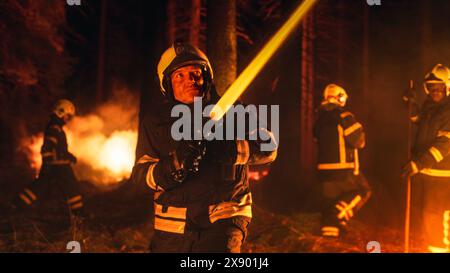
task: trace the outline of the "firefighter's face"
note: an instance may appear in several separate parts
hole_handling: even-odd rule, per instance
[[[427,83],[426,86],[429,92],[429,95],[431,99],[435,102],[440,102],[446,95],[446,85],[442,83]]]
[[[67,114],[62,117],[62,118],[65,123],[67,123],[73,119],[73,115]]]
[[[174,71],[171,76],[171,82],[174,96],[177,101],[187,104],[190,104],[194,102],[194,98],[202,95],[202,89],[204,82],[202,71],[200,66],[193,65],[189,65],[180,68]]]

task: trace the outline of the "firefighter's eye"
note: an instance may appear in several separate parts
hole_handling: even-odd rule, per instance
[[[197,80],[201,78],[202,74],[200,71],[194,71],[196,72],[192,72],[192,77]]]

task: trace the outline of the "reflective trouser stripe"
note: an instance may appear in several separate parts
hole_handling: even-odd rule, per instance
[[[24,194],[20,193],[19,196],[27,205],[31,205],[32,203],[33,202],[29,199]]]
[[[82,200],[82,196],[81,195],[77,195],[77,196],[70,198],[67,202],[68,204],[72,204]]]
[[[29,196],[27,197],[30,197],[32,201],[34,201],[38,198],[36,196],[30,189],[26,188],[25,190],[24,188],[24,192]]]
[[[67,202],[69,205],[71,209],[78,209],[83,207],[82,197],[81,195],[77,195],[77,196],[70,198]]]
[[[339,235],[339,228],[331,226],[325,226],[327,227],[322,227],[321,231],[323,236],[329,236],[338,237]]]
[[[83,207],[83,203],[81,202],[71,205],[71,207],[69,208],[74,209],[78,209]]]
[[[181,234],[183,234],[185,229],[185,225],[186,225],[185,221],[181,221],[166,219],[155,217],[154,228],[156,230]]]
[[[347,215],[350,217],[354,216],[353,215],[353,209],[362,199],[360,195],[358,195],[347,205],[344,201],[344,206],[336,205],[336,206],[340,212],[337,216],[338,219],[342,219],[343,218]]]
[[[446,170],[430,169],[423,169],[419,172],[421,173],[429,176],[438,177],[450,177],[450,170]]]

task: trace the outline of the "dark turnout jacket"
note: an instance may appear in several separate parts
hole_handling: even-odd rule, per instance
[[[179,118],[171,118],[171,110],[174,104],[169,102],[165,102],[151,110],[141,119],[136,154],[136,163],[133,169],[132,179],[134,183],[141,185],[145,184],[155,192],[154,208],[155,214],[155,230],[182,234],[186,231],[207,228],[220,219],[225,219],[237,216],[251,217],[251,207],[252,201],[248,178],[248,167],[252,164],[263,164],[272,162],[276,156],[276,151],[262,152],[259,147],[260,142],[256,140],[242,140],[232,141],[237,149],[236,157],[229,162],[217,160],[218,154],[213,152],[208,147],[218,140],[206,141],[206,153],[201,163],[199,172],[189,175],[181,184],[170,179],[168,168],[163,164],[169,160],[168,155],[176,149],[181,142],[173,140],[171,133],[172,124]],[[273,137],[265,128],[257,128],[267,132]],[[224,149],[223,154],[228,153]]]

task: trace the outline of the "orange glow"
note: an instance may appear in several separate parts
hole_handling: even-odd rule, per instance
[[[41,147],[43,143],[43,134],[38,134],[38,135],[27,138],[22,139],[20,145],[19,150],[23,152],[27,157],[29,161],[31,169],[35,172],[34,173],[35,177],[37,177],[42,164],[42,159],[40,153]]]
[[[249,180],[258,181],[259,181],[265,177],[269,174],[269,172],[268,170],[258,171],[253,171],[249,170],[248,175]]]

